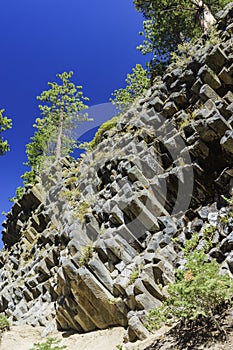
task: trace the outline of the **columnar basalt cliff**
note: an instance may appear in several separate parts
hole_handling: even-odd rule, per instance
[[[164,77],[157,77],[152,88],[121,117],[116,127],[105,132],[100,143],[75,162],[65,158],[55,164],[34,187],[28,187],[21,200],[15,203],[4,224],[3,239],[5,247],[0,254],[0,312],[4,313],[16,324],[44,325],[46,333],[57,327],[61,330],[75,329],[79,332],[86,332],[118,325],[127,327],[129,340],[143,339],[149,335],[143,324],[146,312],[160,303],[166,297],[166,285],[174,280],[174,269],[184,263],[179,247],[197,231],[202,238],[205,228],[213,227],[213,247],[209,253],[210,258],[216,258],[223,269],[233,276],[233,218],[232,209],[222,197],[232,195],[233,183],[233,24],[233,2],[218,15],[218,29],[220,33],[214,44],[208,38],[203,38],[203,45],[192,47],[192,55],[169,66]]]

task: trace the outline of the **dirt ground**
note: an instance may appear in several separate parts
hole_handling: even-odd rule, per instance
[[[53,333],[52,337],[55,338],[61,339],[60,345],[66,345],[68,350],[117,350],[117,345],[122,344],[125,333],[125,329],[120,327],[101,331],[92,332],[85,334],[73,334],[68,337],[63,332],[63,337],[61,333]],[[30,350],[35,342],[45,342],[45,338],[41,338],[41,334],[44,328],[42,327],[20,326],[13,326],[10,331],[4,332],[0,346],[0,350]]]
[[[62,340],[58,345],[66,345],[68,350],[149,350],[229,350],[233,349],[233,328],[232,325],[228,328],[227,341],[212,341],[195,343],[195,341],[188,344],[187,342],[182,345],[177,338],[172,331],[171,327],[164,327],[157,331],[147,339],[143,341],[138,341],[134,343],[128,343],[124,344],[124,339],[127,333],[124,328],[120,327],[99,331],[92,332],[84,334],[72,334],[56,332],[48,336]],[[2,340],[0,344],[0,350],[30,350],[36,342],[38,343],[45,342],[46,338],[42,338],[41,335],[44,329],[43,327],[19,326],[12,326],[10,331],[4,332],[2,336]],[[228,325],[230,323],[228,318]]]

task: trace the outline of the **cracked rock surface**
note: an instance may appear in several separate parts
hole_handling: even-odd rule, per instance
[[[183,265],[181,247],[196,231],[203,238],[205,229],[211,227],[213,247],[209,254],[221,264],[221,268],[232,276],[233,270],[233,217],[231,205],[223,199],[222,195],[230,197],[233,187],[233,42],[231,29],[233,9],[229,6],[219,16],[218,26],[221,31],[219,43],[196,48],[196,53],[185,65],[171,64],[163,77],[157,77],[152,87],[122,116],[115,128],[105,132],[100,143],[91,151],[76,161],[65,158],[56,163],[35,186],[29,186],[21,199],[15,203],[4,224],[3,236],[4,248],[0,253],[0,312],[5,313],[14,325],[46,326],[45,333],[57,328],[61,330],[73,329],[80,333],[116,326],[127,327],[129,341],[148,338],[148,332],[143,324],[146,313],[164,300],[168,283],[174,281],[174,269]]]

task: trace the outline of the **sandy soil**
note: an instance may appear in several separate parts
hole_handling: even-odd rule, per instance
[[[60,345],[66,345],[68,350],[118,350],[117,345],[121,345],[123,350],[192,350],[229,350],[233,349],[233,331],[228,333],[228,338],[226,342],[222,343],[221,342],[215,343],[203,344],[196,347],[179,347],[171,336],[167,333],[170,327],[164,327],[157,331],[147,339],[143,341],[138,341],[134,343],[123,343],[126,332],[124,328],[119,327],[101,331],[97,331],[84,334],[69,334],[56,332],[49,336],[56,338],[61,339]],[[30,350],[36,342],[40,343],[45,342],[46,338],[42,338],[41,335],[44,329],[43,327],[19,326],[13,326],[10,331],[4,333],[0,345],[0,350]]]
[[[74,334],[67,337],[64,332],[62,337],[62,333],[53,333],[52,337],[61,339],[60,345],[66,345],[68,350],[117,350],[116,345],[122,344],[125,333],[124,328],[120,327],[101,331],[92,332],[85,334]],[[41,334],[44,328],[42,327],[20,326],[13,326],[10,331],[4,333],[2,339],[0,346],[0,350],[30,350],[35,342],[45,342],[45,338],[41,338]]]
[[[132,343],[128,343],[124,344],[124,339],[127,335],[126,329],[118,327],[101,331],[97,331],[84,334],[72,334],[57,332],[47,336],[50,337],[61,339],[60,345],[66,345],[68,350],[118,350],[117,345],[121,345],[123,350],[144,350],[152,344],[155,338],[159,338],[163,336],[166,331],[171,328],[165,326],[143,341],[139,341]],[[4,332],[0,346],[0,350],[30,350],[33,346],[34,343],[46,342],[46,338],[42,338],[41,335],[44,329],[43,327],[19,326],[12,326],[10,331]]]

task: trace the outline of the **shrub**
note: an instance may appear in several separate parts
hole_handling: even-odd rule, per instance
[[[25,192],[25,188],[20,186],[16,188],[16,195],[13,197],[12,198],[8,198],[9,202],[13,202],[14,203],[18,201],[18,200],[22,198],[22,197]]]
[[[33,347],[29,350],[61,350],[67,348],[67,346],[63,345],[64,346],[59,346],[60,340],[59,340],[55,338],[49,338],[43,343],[35,343]]]
[[[10,328],[10,324],[8,320],[4,315],[0,314],[0,332],[2,332],[6,330],[9,330]]]
[[[176,279],[175,283],[168,286],[168,292],[169,296],[167,300],[163,302],[162,306],[149,312],[146,325],[149,330],[158,329],[163,324],[161,322],[183,320],[187,324],[196,321],[201,318],[203,320],[207,323],[209,321],[217,326],[218,330],[221,330],[216,318],[217,309],[228,302],[230,302],[233,295],[233,280],[227,275],[219,275],[219,265],[216,260],[208,261],[208,257],[203,249],[199,250],[194,250],[189,253],[185,253],[189,251],[186,246],[184,250],[186,262],[185,269],[176,271]],[[195,249],[195,245],[193,242],[193,249]],[[191,245],[189,241],[189,248]],[[194,240],[196,240],[196,234]]]
[[[108,300],[108,301],[110,305],[114,305],[119,301],[122,299],[120,297],[116,298],[118,297],[113,297],[109,299]]]
[[[128,284],[130,285],[134,283],[137,279],[139,276],[139,271],[137,268],[135,271],[131,272],[129,279],[129,283]]]
[[[203,232],[205,247],[204,245],[204,250],[207,254],[210,251],[213,246],[213,242],[214,236],[217,230],[217,228],[215,226],[211,225],[207,227],[206,227]]]
[[[212,27],[208,32],[205,39],[202,37],[190,41],[186,41],[182,44],[178,44],[177,48],[178,49],[171,53],[171,60],[176,63],[176,65],[182,68],[185,68],[190,61],[192,60],[194,55],[196,54],[198,46],[202,47],[206,47],[210,45],[216,45],[220,43],[221,43],[221,39],[219,35],[220,32],[214,27]]]
[[[117,90],[115,90],[112,94],[114,98],[114,99],[111,98],[110,100],[116,107],[118,109],[121,111],[125,111],[137,97],[139,97],[145,91],[146,91],[149,86],[150,81],[148,77],[148,71],[143,68],[140,64],[136,64],[136,67],[132,69],[132,73],[131,74],[127,74],[127,77],[125,81],[127,84],[125,88],[121,88]]]
[[[94,249],[93,245],[89,244],[90,245],[87,245],[83,248],[81,256],[79,262],[80,266],[84,266],[85,265],[89,262],[93,255]]]
[[[199,234],[197,233],[195,234],[193,234],[191,239],[187,240],[186,239],[185,245],[183,249],[184,255],[186,256],[190,253],[195,250],[199,242]]]
[[[73,218],[76,218],[80,220],[81,222],[85,222],[85,216],[88,212],[90,208],[91,203],[90,202],[82,201],[83,202],[79,202],[73,212]]]
[[[91,149],[92,149],[98,145],[101,141],[103,135],[106,131],[110,130],[115,127],[120,117],[121,116],[114,116],[113,118],[105,122],[100,126],[93,139],[88,145],[88,148]]]
[[[60,193],[60,197],[62,200],[66,200],[70,202],[71,205],[75,205],[73,204],[79,199],[81,195],[81,191],[77,188],[71,190],[70,189],[62,190]]]
[[[228,198],[223,195],[221,196],[229,206],[229,210],[225,216],[221,216],[220,219],[220,221],[225,224],[229,222],[228,221],[233,217],[233,195],[229,198]]]

